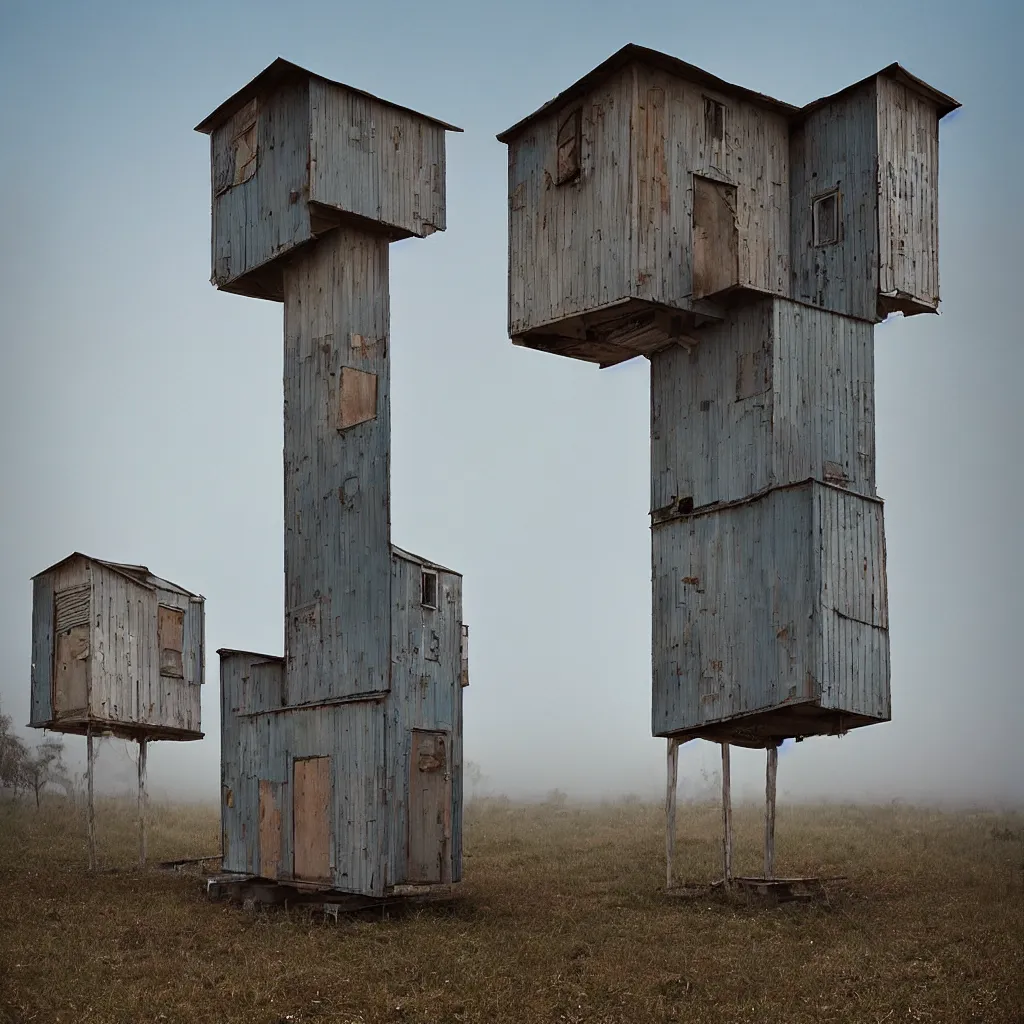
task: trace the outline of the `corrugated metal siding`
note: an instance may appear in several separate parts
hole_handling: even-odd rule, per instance
[[[653,730],[656,735],[698,727],[797,701],[818,700],[824,707],[886,719],[889,715],[889,663],[881,502],[814,482],[770,493],[754,501],[655,526],[652,531],[654,584],[654,659]]]
[[[933,105],[903,84],[886,76],[879,76],[877,114],[879,191],[880,197],[878,230],[880,242],[879,290],[883,293],[903,293],[931,307],[937,306],[939,299],[938,238],[938,116]]]
[[[274,94],[259,100],[257,170],[250,179],[234,186],[212,200],[213,279],[219,285],[226,284],[311,238],[307,196],[310,129],[309,90],[307,83],[292,82],[283,85]],[[222,152],[230,147],[236,126],[234,119],[230,119],[211,135],[211,164],[214,169],[225,159]]]
[[[652,509],[662,509],[686,497],[698,508],[716,501],[735,501],[771,487],[845,474],[848,488],[871,496],[875,493],[873,325],[781,299],[768,298],[733,310],[728,320],[693,332],[699,343],[687,349],[677,346],[651,356]]]
[[[310,200],[422,237],[445,227],[445,129],[431,121],[331,83],[316,78],[310,82]]]
[[[392,691],[387,705],[388,731],[389,800],[391,811],[390,860],[395,884],[406,881],[411,744],[413,728],[449,731],[452,755],[451,771],[450,846],[453,881],[461,878],[462,806],[462,689],[459,682],[462,611],[461,578],[454,573],[438,572],[438,609],[425,608],[421,602],[421,564],[398,556],[392,560]]]
[[[793,129],[790,139],[790,160],[792,299],[875,322],[877,318],[878,258],[878,214],[876,90],[873,80],[814,111],[802,125]],[[812,208],[815,197],[835,187],[841,189],[842,235],[839,244],[817,246],[813,245]]]
[[[633,77],[629,68],[605,81],[582,102],[581,174],[575,181],[559,186],[554,185],[557,157],[556,137],[560,120],[578,104],[574,103],[538,121],[509,145],[509,331],[512,335],[624,299],[630,295],[632,278],[630,230],[632,202],[631,183],[631,124]]]
[[[318,241],[306,256],[285,270],[285,448],[284,452],[287,699],[291,704],[387,689],[390,600],[389,485],[388,243],[386,239],[342,227]],[[348,367],[376,375],[376,417],[339,432],[341,370]]]
[[[633,144],[636,156],[634,262],[631,295],[677,307],[689,309],[693,275],[692,257],[693,174],[737,186],[737,220],[740,285],[778,295],[789,294],[790,263],[788,126],[783,116],[689,82],[654,67],[637,66],[635,130]],[[726,106],[725,145],[720,157],[705,135],[704,97],[718,101]],[[622,160],[624,146],[617,155]]]

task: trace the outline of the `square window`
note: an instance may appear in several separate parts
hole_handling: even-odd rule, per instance
[[[836,189],[814,198],[812,209],[813,237],[813,245],[820,246],[839,244],[841,231],[840,206],[840,191]]]
[[[576,179],[581,173],[581,142],[582,108],[575,108],[560,124],[557,137],[557,156],[556,185],[562,185]]]
[[[428,570],[423,570],[421,577],[421,604],[425,607],[437,609],[438,585],[438,577],[436,572]]]

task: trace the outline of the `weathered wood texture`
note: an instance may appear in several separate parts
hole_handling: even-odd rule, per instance
[[[873,80],[815,110],[790,135],[790,163],[792,295],[793,299],[873,322],[877,318],[878,256],[877,117]],[[834,244],[814,245],[812,208],[815,198],[837,187],[840,193],[840,239]]]
[[[874,374],[873,328],[870,324],[780,299],[765,298],[738,308],[725,323],[707,325],[692,333],[690,347],[673,346],[651,357],[651,420],[652,510],[667,510],[689,501],[694,508],[741,499],[767,489],[813,478],[839,484],[869,497],[875,495]]]
[[[204,604],[201,598],[149,574],[145,567],[127,567],[76,554],[34,578],[32,704],[30,725],[82,732],[87,721],[136,738],[198,738],[201,734],[201,686],[204,676]]]
[[[933,104],[901,82],[882,74],[877,80],[877,120],[879,188],[878,233],[880,241],[879,264],[879,318],[892,311],[915,312],[915,304],[924,309],[935,309],[939,301],[938,226],[938,116]]]
[[[778,745],[771,745],[767,748],[766,757],[766,796],[765,819],[764,856],[764,879],[774,879],[775,849],[775,825],[778,753]]]
[[[673,886],[678,778],[679,740],[670,737],[667,741],[667,771],[666,808],[666,888],[669,889]]]
[[[291,705],[360,693],[383,692],[389,688],[390,583],[389,484],[388,240],[344,226],[331,233],[285,271],[285,430],[284,453],[287,699]],[[356,399],[342,386],[346,373],[374,374],[375,410],[369,410],[367,389],[359,389]],[[343,399],[359,404],[359,416]]]
[[[294,877],[293,797],[288,766],[288,757],[330,757],[331,765],[333,838],[330,885],[343,891],[382,896],[388,887],[412,881],[407,872],[412,803],[413,730],[427,730],[447,737],[447,795],[441,822],[447,846],[442,868],[447,882],[461,879],[462,795],[462,688],[460,684],[461,576],[395,548],[391,570],[389,633],[391,688],[387,694],[349,696],[304,708],[281,705],[285,676],[285,660],[248,652],[221,651],[222,799],[225,869],[287,879]],[[280,853],[265,864],[262,853],[268,795],[272,789],[280,817]],[[438,608],[422,607],[422,573],[425,567],[438,573]]]
[[[304,197],[308,191],[308,165],[310,149],[309,83],[291,82],[270,95],[255,99],[211,133],[213,282],[223,287],[312,239],[309,209]],[[252,138],[255,142],[255,160],[248,164],[255,167],[250,176],[236,183],[234,172],[239,163],[238,148]]]
[[[254,676],[283,675],[283,660],[257,654],[224,651],[221,655],[222,707],[222,823],[225,870],[264,875],[276,870],[276,877],[283,880],[301,877],[297,872],[309,871],[309,861],[295,847],[295,762],[310,758],[330,758],[329,784],[331,793],[324,818],[330,818],[329,875],[325,883],[341,891],[383,896],[387,885],[385,719],[378,699],[246,713],[241,710]],[[280,846],[264,865],[260,826],[260,787],[274,791],[280,817]],[[298,829],[301,836],[315,823],[307,819]]]
[[[445,882],[450,880],[450,769],[450,738],[447,732],[414,730],[412,734],[412,753],[409,769],[409,795],[406,881],[420,884]]]
[[[412,112],[315,77],[310,83],[309,201],[386,226],[394,237],[417,236],[423,237],[446,227],[445,174],[445,127]]]
[[[780,712],[766,722],[765,736],[807,735],[838,730],[844,719],[848,725],[887,720],[890,715],[888,633],[882,503],[814,481],[725,508],[656,525],[652,529],[653,567],[653,734],[670,735],[771,712]]]
[[[426,235],[445,228],[445,124],[295,68],[268,88],[257,89],[240,107],[214,124],[199,126],[211,136],[212,234],[213,282],[222,288],[261,298],[283,300],[280,258],[346,221],[394,238]]]
[[[416,810],[413,806],[412,782],[417,772],[413,747],[415,729],[449,736],[447,772],[450,778],[444,821],[450,853],[446,860],[446,880],[459,881],[461,876],[463,782],[462,777],[462,704],[461,667],[462,581],[459,575],[403,552],[396,551],[392,564],[392,618],[391,655],[392,691],[388,705],[388,762],[390,769],[388,800],[393,824],[389,846],[394,882],[419,881],[404,874]],[[438,571],[438,608],[427,608],[421,603],[423,569]]]
[[[735,188],[734,229],[730,235],[732,283],[778,294],[789,294],[788,128],[784,118],[773,111],[697,87],[657,69],[633,65],[602,82],[590,95],[540,117],[509,143],[509,334],[513,336],[633,298],[687,311],[694,309],[692,249],[695,174]],[[581,173],[569,184],[555,186],[558,126],[576,106],[582,110]],[[707,138],[704,100],[714,96],[726,105],[724,147]]]
[[[330,756],[295,758],[293,765],[293,872],[295,879],[331,882],[332,839],[331,832],[332,777]]]

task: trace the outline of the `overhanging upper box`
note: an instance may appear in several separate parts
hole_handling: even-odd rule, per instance
[[[374,227],[392,239],[427,235],[445,228],[445,132],[462,129],[307,71],[279,58],[199,123],[196,130],[211,136],[213,281],[220,289],[283,302],[282,257],[347,220]]]

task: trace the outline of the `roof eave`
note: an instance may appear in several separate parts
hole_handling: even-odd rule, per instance
[[[390,101],[344,83],[329,79],[282,58],[278,57],[251,80],[222,103],[195,127],[195,131],[209,135],[248,100],[250,96],[278,81],[290,78],[305,78],[316,79],[347,89],[352,92],[413,115],[439,126],[448,131],[461,133],[463,129],[434,117]]]

